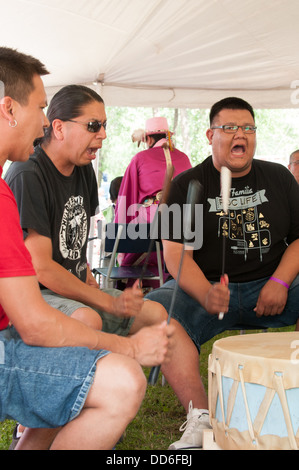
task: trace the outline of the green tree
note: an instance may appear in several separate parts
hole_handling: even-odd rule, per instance
[[[103,172],[107,172],[109,181],[117,176],[123,175],[131,159],[139,150],[143,149],[142,145],[138,148],[136,143],[132,143],[131,138],[132,132],[139,128],[144,128],[146,119],[155,116],[165,116],[168,120],[170,129],[175,131],[174,140],[177,147],[188,155],[193,166],[204,160],[211,152],[206,136],[206,131],[209,126],[209,110],[203,109],[141,108],[115,107],[107,107],[108,124],[107,129],[107,138],[103,143],[103,148],[99,157],[99,186],[101,182]],[[287,165],[290,153],[299,147],[299,109],[259,110],[255,111],[257,128],[257,143],[256,158],[261,158],[279,162]]]
[[[270,161],[276,161],[281,163],[288,164],[290,154],[299,147],[299,109],[266,110],[256,110],[255,113],[257,128],[257,149],[256,153],[257,157],[261,157],[269,160]]]

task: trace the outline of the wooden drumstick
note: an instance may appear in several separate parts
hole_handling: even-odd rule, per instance
[[[184,228],[187,229],[190,227],[190,232],[192,232],[192,228],[194,224],[195,214],[195,204],[199,202],[199,196],[202,185],[198,181],[193,180],[189,184],[187,196],[187,210],[185,214],[184,223]],[[169,324],[172,314],[176,295],[179,284],[185,249],[186,243],[186,239],[188,239],[185,234],[185,230],[184,231],[184,240],[176,281],[172,297],[168,315],[167,324]],[[156,366],[151,369],[149,376],[148,383],[151,385],[155,385],[158,379],[159,374],[161,366]],[[189,238],[191,238],[191,234]]]
[[[222,167],[221,170],[221,176],[220,174],[221,184],[222,204],[224,213],[228,214],[229,199],[230,195],[231,187],[231,171],[226,167]],[[224,273],[225,275],[225,262],[226,240],[226,236],[223,230],[223,234],[222,257],[222,274],[220,280],[221,284],[225,284]],[[218,316],[218,320],[222,320],[224,316],[224,312],[220,312]]]

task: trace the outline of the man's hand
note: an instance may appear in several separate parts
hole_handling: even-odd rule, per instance
[[[170,359],[173,346],[174,339],[173,337],[175,329],[174,325],[167,325],[166,320],[161,324],[143,328],[131,337],[129,338],[132,344],[135,359],[139,362],[139,364],[146,367],[157,366],[168,361]]]
[[[144,303],[143,299],[143,295],[141,289],[139,289],[139,281],[137,280],[134,284],[132,288],[128,288],[124,290],[122,294],[118,297],[113,298],[113,308],[112,313],[120,317],[132,317],[132,316],[136,317],[140,312]]]
[[[287,300],[288,295],[288,291],[286,287],[276,282],[269,279],[269,280],[264,286],[261,290],[257,302],[255,310],[257,317],[266,316],[271,316],[278,315],[282,313],[285,307]]]
[[[227,313],[229,307],[230,293],[228,286],[228,278],[226,274],[223,277],[223,281],[220,283],[213,284],[208,291],[205,298],[205,302],[204,306],[208,313],[213,314],[219,314],[220,312]]]

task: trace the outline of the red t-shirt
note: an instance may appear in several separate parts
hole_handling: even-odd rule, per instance
[[[26,276],[34,276],[35,272],[33,268],[30,254],[23,242],[23,234],[20,225],[20,220],[16,202],[12,192],[6,183],[1,177],[2,173],[2,169],[0,165],[0,278]],[[8,326],[9,320],[0,304],[0,330],[4,329]]]

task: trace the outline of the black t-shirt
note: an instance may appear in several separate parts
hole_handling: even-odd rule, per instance
[[[229,276],[230,282],[247,282],[272,275],[289,243],[299,238],[299,186],[287,168],[279,164],[257,160],[253,160],[252,168],[248,175],[232,179],[228,215],[223,212],[220,194],[220,173],[214,168],[211,155],[203,163],[177,176],[172,184],[168,200],[168,206],[178,204],[181,208],[186,202],[188,188],[190,180],[197,180],[203,185],[199,203],[202,204],[202,217],[200,229],[202,233],[202,247],[194,250],[194,258],[196,262],[210,281],[219,281],[222,269],[223,234],[226,238],[225,247],[226,256],[225,261],[225,271]],[[182,239],[175,237],[170,229],[170,240],[182,243]],[[197,220],[197,233],[199,225]]]
[[[90,224],[90,217],[94,215],[98,204],[98,194],[96,177],[92,165],[80,167],[75,167],[71,176],[67,177],[60,173],[41,147],[37,147],[34,153],[27,162],[13,162],[6,173],[5,179],[15,196],[20,214],[21,224],[25,238],[29,228],[52,240],[53,250],[53,260],[85,282],[87,265],[86,253]]]

